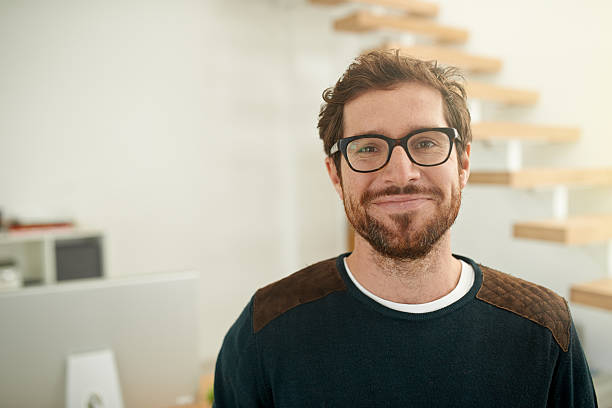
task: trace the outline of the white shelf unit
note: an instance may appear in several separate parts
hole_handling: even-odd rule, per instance
[[[99,240],[101,260],[102,276],[106,276],[105,267],[104,235],[101,230],[73,228],[59,228],[53,229],[26,231],[0,232],[0,259],[14,261],[24,283],[30,282],[44,284],[56,284],[57,278],[55,249],[57,241],[93,238]]]

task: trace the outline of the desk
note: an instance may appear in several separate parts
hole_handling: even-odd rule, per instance
[[[205,374],[200,377],[199,383],[198,390],[196,394],[196,402],[193,404],[182,405],[171,407],[174,408],[212,408],[212,404],[208,403],[208,393],[210,389],[212,389],[214,382],[214,372],[209,374]]]

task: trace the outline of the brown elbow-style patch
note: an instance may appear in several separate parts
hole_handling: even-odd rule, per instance
[[[287,311],[299,305],[316,300],[336,291],[346,290],[346,286],[336,267],[336,257],[315,264],[301,270],[287,277],[258,290],[255,295],[253,303],[253,330],[255,334],[273,320]]]
[[[548,289],[490,268],[479,265],[483,274],[483,283],[476,296],[478,299],[521,316],[549,329],[558,344],[564,351],[568,351],[570,336],[571,319],[568,306],[565,299]]]

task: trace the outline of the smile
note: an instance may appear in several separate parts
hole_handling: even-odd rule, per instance
[[[400,210],[398,211],[406,210],[410,210],[415,209],[430,201],[432,201],[431,198],[425,196],[403,195],[396,195],[390,196],[382,197],[373,201],[372,204],[382,209],[387,210]]]

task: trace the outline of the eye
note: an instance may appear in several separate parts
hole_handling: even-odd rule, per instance
[[[387,149],[386,142],[377,138],[360,138],[356,139],[349,143],[347,150],[349,154],[363,158],[373,156],[377,156],[386,153]]]
[[[409,139],[408,148],[415,152],[431,152],[439,150],[445,150],[448,146],[449,143],[448,136],[444,133],[437,131],[426,131],[421,133],[420,133]]]
[[[357,152],[358,153],[375,153],[379,151],[378,147],[374,145],[366,145],[368,146],[363,146],[358,149]]]
[[[433,148],[437,146],[437,144],[435,141],[427,139],[422,139],[415,142],[412,146],[417,149],[428,149]]]

